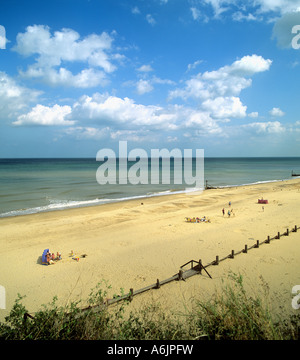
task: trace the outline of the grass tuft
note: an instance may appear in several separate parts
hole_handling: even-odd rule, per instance
[[[198,340],[202,339],[221,340],[299,340],[300,328],[300,315],[297,314],[281,321],[272,317],[268,304],[257,296],[252,296],[245,291],[242,275],[230,274],[230,283],[224,284],[220,293],[216,293],[214,297],[208,301],[197,301],[193,311],[184,315],[166,314],[158,304],[151,304],[138,311],[125,316],[125,310],[128,305],[126,301],[111,309],[104,305],[107,292],[110,287],[106,281],[102,281],[91,292],[87,302],[89,306],[86,311],[82,312],[79,302],[74,302],[66,306],[58,306],[56,296],[51,303],[42,307],[35,315],[33,319],[26,317],[27,310],[22,304],[23,297],[19,294],[10,313],[0,325],[0,339],[5,340],[152,340]],[[268,290],[267,283],[264,288]]]

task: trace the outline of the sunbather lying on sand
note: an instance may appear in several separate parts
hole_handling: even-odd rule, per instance
[[[198,223],[199,222],[210,222],[210,220],[205,217],[207,216],[203,216],[201,219],[197,217],[196,219],[195,217],[193,218],[186,217],[185,220],[186,218],[186,222]]]

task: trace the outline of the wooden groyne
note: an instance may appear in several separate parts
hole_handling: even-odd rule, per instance
[[[274,237],[268,236],[265,240],[261,241],[257,240],[256,243],[249,247],[245,244],[244,248],[238,251],[233,250],[226,256],[220,259],[218,254],[214,260],[204,266],[201,259],[197,260],[191,260],[181,266],[178,272],[172,276],[166,279],[162,280],[157,279],[154,283],[141,289],[135,290],[131,287],[128,293],[121,296],[117,296],[111,299],[108,299],[104,302],[102,304],[91,306],[81,309],[81,313],[83,312],[90,311],[95,312],[103,310],[104,307],[123,301],[132,301],[134,296],[138,295],[153,289],[158,289],[162,286],[171,282],[185,280],[195,275],[202,275],[204,271],[208,277],[212,279],[212,277],[206,269],[210,266],[215,266],[228,259],[233,259],[237,256],[243,253],[247,253],[251,250],[256,248],[257,249],[264,244],[270,244],[270,242],[276,239],[280,239],[284,236],[289,236],[291,233],[296,232],[300,229],[296,224],[292,229],[287,229],[282,235],[279,231]],[[34,319],[34,316],[25,312],[24,319],[30,318]],[[190,265],[189,269],[185,268]]]
[[[205,190],[212,189],[216,189],[218,188],[211,185],[208,184],[208,180],[206,180],[205,183]]]
[[[202,274],[203,270],[212,280],[212,276],[208,273],[207,268],[211,266],[219,265],[223,261],[227,259],[233,259],[237,256],[243,253],[248,253],[251,249],[258,248],[264,244],[270,244],[270,242],[276,239],[279,239],[283,236],[289,236],[291,232],[296,232],[300,227],[294,226],[291,230],[287,229],[282,235],[279,231],[274,237],[268,236],[265,240],[261,241],[257,240],[256,243],[249,247],[246,243],[244,248],[238,251],[232,250],[226,257],[220,258],[218,254],[214,260],[204,266],[202,263],[201,258],[199,261],[191,260],[186,263],[180,267],[179,272],[168,279],[162,280],[157,279],[156,283],[135,291],[131,288],[128,294],[112,299],[108,299],[106,303],[110,305],[123,300],[132,300],[134,296],[145,292],[152,289],[159,289],[163,285],[167,284],[174,281],[185,280],[195,275]],[[190,264],[190,269],[183,269]]]
[[[245,244],[244,248],[239,251],[235,252],[234,250],[231,250],[231,253],[224,257],[220,259],[218,255],[217,255],[215,260],[209,263],[204,267],[207,267],[213,265],[218,265],[220,262],[230,258],[232,259],[236,256],[242,253],[246,253],[250,250],[254,248],[259,248],[260,245],[265,244],[270,244],[271,241],[276,239],[280,239],[282,235],[283,236],[289,236],[290,232],[297,232],[297,231],[300,227],[296,227],[298,226],[296,224],[295,227],[290,230],[288,229],[283,233],[278,232],[274,237],[267,236],[267,237],[268,238],[261,242],[257,239],[256,243],[249,247],[247,246],[249,245]]]

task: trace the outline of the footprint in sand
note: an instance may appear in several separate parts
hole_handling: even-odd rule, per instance
[[[120,242],[119,245],[125,247],[129,245],[129,242],[123,241],[124,242]]]
[[[266,263],[269,264],[279,264],[281,263],[278,259],[270,257],[271,258],[260,258],[260,262]]]
[[[144,276],[138,275],[133,279],[136,281],[146,281],[146,278]]]
[[[245,229],[236,229],[232,231],[235,231],[233,232],[239,233],[243,233],[248,231]]]

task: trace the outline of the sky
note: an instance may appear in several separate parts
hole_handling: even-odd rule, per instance
[[[141,148],[147,151],[154,149],[203,149],[206,157],[300,156],[300,0],[54,0],[12,0],[8,1],[0,0],[0,158],[40,158],[95,157],[99,150],[105,148],[113,149],[118,156],[119,141],[127,141],[128,149]]]

